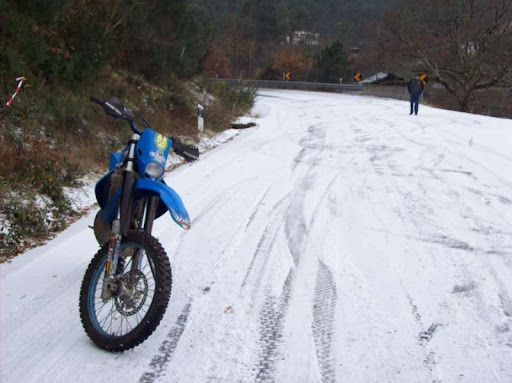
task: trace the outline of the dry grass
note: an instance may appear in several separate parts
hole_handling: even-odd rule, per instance
[[[131,132],[125,121],[113,121],[101,108],[89,101],[89,94],[95,94],[102,98],[116,96],[142,114],[155,129],[165,134],[189,135],[196,132],[191,100],[179,82],[172,88],[155,90],[148,84],[135,84],[129,77],[106,72],[100,80],[101,87],[81,90],[78,94],[63,88],[40,89],[32,86],[22,93],[11,108],[0,111],[0,195],[0,215],[7,218],[10,224],[9,233],[5,235],[0,234],[0,258],[9,257],[41,241],[66,227],[70,218],[76,215],[63,192],[63,186],[74,186],[79,177],[92,171],[104,170],[107,166],[109,154],[122,148]]]
[[[0,215],[8,218],[11,227],[8,235],[0,235],[0,262],[47,239],[67,226],[80,213],[73,211],[63,192],[63,186],[74,186],[79,176],[95,171],[103,171],[107,166],[110,153],[122,149],[131,131],[125,121],[115,121],[108,117],[99,106],[89,101],[89,95],[93,94],[104,99],[114,96],[143,116],[161,134],[178,136],[192,143],[197,139],[196,99],[183,82],[175,79],[165,88],[144,82],[127,74],[105,70],[98,82],[100,86],[83,89],[77,94],[63,88],[33,87],[21,94],[11,108],[0,113],[0,207]],[[254,94],[238,89],[234,91],[224,87],[208,90],[215,94],[215,101],[207,109],[205,119],[210,130],[219,131],[228,128],[232,119],[248,110],[252,104]],[[48,201],[43,205],[32,202],[41,195]],[[54,217],[48,222],[48,216]]]

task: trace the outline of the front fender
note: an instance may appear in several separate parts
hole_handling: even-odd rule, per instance
[[[169,211],[173,220],[181,227],[187,230],[190,228],[191,224],[188,213],[179,195],[171,188],[163,183],[146,178],[142,178],[137,180],[135,184],[135,190],[141,192],[148,192],[158,194],[161,200]]]

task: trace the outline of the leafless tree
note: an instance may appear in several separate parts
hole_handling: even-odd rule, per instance
[[[470,111],[475,91],[495,86],[511,86],[510,78],[512,74],[512,0],[430,0],[406,5],[399,11],[387,14],[384,19],[384,49],[395,64],[399,62],[410,71],[428,70],[431,78],[442,84],[457,100],[462,111]]]

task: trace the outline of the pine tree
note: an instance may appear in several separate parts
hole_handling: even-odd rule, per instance
[[[316,81],[328,83],[338,83],[340,78],[346,77],[349,73],[351,63],[346,52],[343,50],[343,45],[340,41],[336,41],[331,45],[323,49],[316,57],[315,67],[312,72],[312,79]]]

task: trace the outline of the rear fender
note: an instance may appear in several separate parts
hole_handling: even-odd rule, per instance
[[[170,213],[173,220],[184,229],[188,230],[191,225],[190,219],[187,211],[180,197],[173,189],[161,182],[158,182],[147,178],[137,179],[135,186],[135,191],[159,195],[160,199]]]

